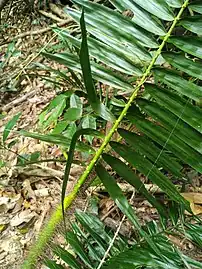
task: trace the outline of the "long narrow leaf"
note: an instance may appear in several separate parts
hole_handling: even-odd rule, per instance
[[[28,132],[24,130],[20,130],[19,134],[24,136],[29,137],[50,143],[52,144],[61,145],[65,147],[69,148],[69,147],[71,143],[71,139],[63,135],[50,134],[44,135],[37,133]],[[76,147],[78,150],[83,152],[87,152],[90,154],[94,153],[95,151],[92,147],[79,141]]]
[[[180,194],[177,190],[175,186],[171,183],[169,179],[165,176],[149,161],[138,153],[134,153],[128,146],[115,142],[110,142],[110,144],[115,151],[119,154],[127,161],[137,169],[143,173],[162,189],[165,193],[167,193],[170,198],[175,201],[182,203],[187,208],[189,208],[188,203]]]
[[[145,100],[146,99],[139,99],[137,103],[140,107],[154,119],[157,121],[161,122],[161,123],[164,127],[189,145],[194,149],[200,153],[202,154],[202,145],[201,143],[202,139],[202,135],[190,126],[177,117],[172,113],[157,104],[157,103]]]
[[[81,269],[81,267],[79,263],[77,261],[74,256],[64,249],[62,247],[58,246],[54,246],[54,250],[53,250],[55,254],[59,257],[66,263],[72,268],[70,269]]]
[[[187,17],[181,20],[179,25],[183,26],[183,27],[192,32],[196,34],[201,35],[202,21],[201,15],[198,15]]]
[[[120,209],[129,219],[133,224],[137,230],[139,234],[143,237],[156,253],[161,256],[161,255],[158,248],[154,243],[143,230],[134,211],[123,194],[121,190],[115,181],[115,179],[108,174],[108,173],[100,163],[96,167],[96,171],[99,177],[108,191],[110,195]]]
[[[202,37],[190,36],[184,36],[176,37],[174,36],[170,38],[169,37],[168,42],[169,42],[173,44],[180,49],[190,54],[200,58],[201,60],[202,58]]]
[[[110,1],[115,7],[119,9],[119,11],[123,12],[126,10],[130,10],[132,11],[134,15],[132,19],[136,24],[150,32],[151,32],[158,35],[165,35],[165,30],[161,23],[154,18],[153,19],[152,15],[133,2],[129,0],[121,1],[123,0],[110,0]]]
[[[202,114],[202,109],[192,105],[189,101],[170,91],[166,89],[161,87],[161,88],[155,85],[149,84],[145,84],[145,88],[147,92],[148,92],[156,99],[159,104],[166,108],[173,113],[180,119],[181,119],[201,133],[202,133],[202,120],[201,122]]]
[[[109,45],[99,41],[94,38],[88,37],[87,42],[88,40],[88,50],[90,55],[98,60],[112,68],[121,72],[124,73],[131,75],[141,75],[142,73],[141,69],[137,66],[136,65],[126,53],[118,47],[115,48],[110,46]],[[60,33],[60,36],[62,36],[68,40],[76,47],[80,49],[81,47],[81,41],[73,36],[67,32],[63,31],[61,34],[61,31],[55,29],[55,31]],[[66,53],[62,54],[60,55],[65,55]]]
[[[145,1],[139,0],[134,0],[135,4],[136,3],[144,9],[151,13],[152,14],[158,17],[158,18],[166,20],[171,21],[174,19],[173,14],[171,10],[167,4],[166,1],[150,0]]]
[[[92,264],[83,246],[77,237],[73,232],[67,232],[66,234],[66,238],[68,242],[74,250],[75,252],[85,264],[87,267],[88,268],[94,269],[93,268]]]
[[[4,144],[9,135],[11,130],[12,130],[12,129],[16,124],[18,120],[21,115],[20,111],[19,113],[14,116],[13,117],[5,126],[3,133],[3,142]]]
[[[118,89],[124,89],[127,91],[132,91],[133,87],[125,80],[123,76],[117,74],[113,71],[108,68],[105,67],[92,61],[90,62],[91,66],[91,70],[93,78],[99,81]],[[80,73],[82,73],[81,67],[78,56],[72,54],[67,52],[63,52],[65,53],[59,53],[53,54],[47,53],[43,53],[44,56],[59,63],[63,64],[69,68]]]
[[[191,7],[189,8],[196,12],[202,14],[202,5],[201,0],[197,0],[199,1],[195,1],[191,4],[190,5],[189,7]]]
[[[111,112],[108,109],[105,105],[101,103],[96,94],[96,91],[94,86],[92,77],[88,50],[87,39],[85,23],[84,18],[84,11],[82,11],[82,14],[80,22],[82,35],[82,40],[80,54],[80,59],[82,70],[85,87],[88,94],[88,98],[91,105],[93,109],[98,115],[106,120],[111,121],[113,122],[115,119]]]
[[[202,65],[201,61],[193,60],[186,57],[185,56],[183,53],[176,53],[164,52],[166,53],[162,53],[162,55],[166,60],[167,61],[176,68],[188,74],[197,78],[202,79],[202,74],[201,69],[202,71]]]
[[[136,125],[137,128],[151,138],[157,143],[170,151],[180,159],[191,166],[199,172],[201,173],[202,171],[202,165],[201,167],[202,159],[202,155],[193,149],[185,143],[172,133],[171,133],[164,128],[153,123],[147,120],[141,120],[137,118],[133,115],[133,116],[128,115],[128,117],[132,123]]]
[[[123,16],[117,12],[102,5],[83,0],[74,0],[77,4],[81,5],[85,8],[87,16],[89,15],[92,21],[96,22],[100,21],[100,23],[99,27],[101,27],[108,24],[108,29],[116,27],[115,28],[115,29],[120,26],[121,28],[121,33],[126,36],[131,35],[135,37],[143,46],[150,47],[157,47],[157,43],[151,34],[143,29],[139,27],[133,22],[127,18]],[[117,35],[120,31],[120,29],[117,29]]]
[[[114,157],[107,154],[103,154],[103,158],[119,175],[125,180],[133,186],[134,186],[137,191],[143,194],[148,201],[157,209],[160,215],[165,216],[166,216],[166,212],[164,207],[148,192],[144,185],[144,184],[138,177],[128,166],[118,159]]]
[[[182,168],[182,166],[168,154],[164,151],[162,152],[160,148],[155,145],[152,141],[148,139],[144,136],[141,136],[123,129],[118,129],[119,134],[120,134],[133,149],[149,159],[153,162],[155,162],[155,165],[160,168],[162,167],[166,170],[171,172],[174,176],[181,177],[182,175],[180,171]]]
[[[175,90],[179,93],[192,99],[196,101],[196,102],[200,102],[202,99],[202,87],[199,86],[190,81],[186,81],[188,80],[182,78],[179,74],[174,73],[174,72],[167,69],[161,68],[157,68],[152,72],[154,72],[154,76],[156,81],[159,80],[159,81],[164,83],[168,86]]]
[[[61,198],[62,210],[64,221],[65,223],[65,218],[64,203],[65,195],[68,181],[69,177],[70,170],[72,162],[73,162],[74,152],[78,138],[82,135],[91,135],[101,137],[103,137],[103,134],[93,129],[87,128],[86,129],[82,129],[75,132],[72,138],[69,150],[68,158],[66,164],[64,176],[62,187]]]

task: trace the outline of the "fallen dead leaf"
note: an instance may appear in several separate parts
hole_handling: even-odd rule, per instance
[[[35,217],[36,219],[37,214],[36,213],[31,211],[32,210],[25,210],[23,211],[18,214],[10,221],[10,225],[14,227],[19,226],[21,226],[21,228],[28,225]]]
[[[197,193],[191,192],[193,193],[189,192],[191,193],[181,193],[181,194],[186,200],[190,202],[190,207],[194,215],[197,215],[202,214],[202,193]],[[189,214],[188,211],[187,214]]]
[[[48,197],[49,195],[49,189],[47,188],[43,188],[41,189],[35,190],[34,192],[37,198],[38,197]]]
[[[22,190],[23,196],[26,200],[30,199],[34,199],[32,200],[36,201],[35,193],[32,189],[30,182],[27,178],[26,181],[25,179],[22,185],[23,186]]]

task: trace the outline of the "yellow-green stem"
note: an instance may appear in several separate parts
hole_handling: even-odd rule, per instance
[[[182,6],[178,14],[175,18],[169,30],[165,36],[161,44],[155,54],[137,86],[135,88],[132,94],[119,117],[114,123],[113,126],[104,140],[102,144],[96,153],[84,172],[75,185],[73,191],[65,198],[64,203],[64,208],[67,209],[72,203],[76,197],[81,187],[85,182],[89,174],[99,159],[105,148],[111,139],[111,138],[116,131],[119,125],[126,114],[129,108],[136,97],[139,90],[144,83],[146,79],[150,74],[151,70],[162,50],[166,42],[170,36],[173,30],[180,18],[184,10],[187,6],[189,4],[189,0],[186,0]],[[36,264],[38,256],[42,255],[45,248],[48,242],[53,235],[56,227],[62,219],[63,215],[62,214],[62,208],[60,204],[55,212],[54,212],[45,228],[41,232],[38,239],[35,244],[30,251],[28,256],[23,265],[22,264],[22,269],[31,269]]]

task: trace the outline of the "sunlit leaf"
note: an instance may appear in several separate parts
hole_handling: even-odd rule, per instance
[[[166,53],[162,53],[162,55],[166,60],[167,61],[176,68],[190,75],[191,76],[198,77],[196,78],[202,79],[202,74],[201,69],[202,71],[202,65],[201,61],[189,59],[190,58],[185,57],[185,55],[181,53],[176,53],[164,52]]]
[[[202,58],[202,37],[190,36],[180,36],[180,38],[178,37],[173,36],[168,39],[168,43],[169,42],[173,44],[180,49],[190,54],[200,58],[201,60]]]
[[[121,1],[123,0],[110,0],[110,1],[119,11],[123,12],[126,10],[130,10],[133,12],[134,16],[132,17],[132,21],[136,22],[135,23],[148,31],[158,35],[165,35],[165,30],[163,26],[160,22],[161,21],[156,20],[156,18],[152,17],[152,15],[142,8],[136,4],[129,0]]]

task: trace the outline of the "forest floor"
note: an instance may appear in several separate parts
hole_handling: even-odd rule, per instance
[[[5,146],[2,144],[0,150],[0,200],[0,268],[18,269],[25,257],[29,248],[53,210],[60,201],[61,185],[63,177],[64,165],[51,162],[40,163],[23,167],[18,165],[20,160],[19,156],[28,156],[35,153],[40,153],[40,159],[58,158],[62,157],[62,152],[58,147],[43,142],[39,140],[20,136],[18,132],[23,129],[30,132],[39,131],[38,122],[38,117],[41,112],[57,93],[57,89],[52,84],[45,81],[28,69],[34,62],[46,62],[40,53],[44,47],[49,48],[57,45],[58,41],[54,33],[49,29],[49,25],[54,23],[65,24],[64,18],[53,21],[59,16],[46,18],[41,15],[33,15],[31,19],[29,14],[22,14],[14,19],[10,13],[8,23],[2,24],[1,37],[0,43],[1,49],[0,60],[2,73],[0,80],[0,110],[3,116],[0,120],[0,136],[2,136],[6,123],[20,111],[21,115],[14,132],[10,134]],[[100,199],[100,203],[99,207],[101,219],[111,228],[115,230],[120,219],[120,213],[113,201],[97,189],[96,194]],[[137,214],[143,222],[158,218],[156,210],[152,207],[143,198],[139,197],[132,202]],[[179,238],[170,238],[182,249],[186,252],[193,252],[196,258],[200,258],[195,248],[189,241],[185,242],[181,242]],[[83,168],[75,164],[70,173],[71,179],[68,186],[68,191],[70,191]],[[126,221],[122,227],[121,232],[124,235],[129,235],[131,231],[130,223]],[[86,208],[90,195],[88,191],[83,199],[82,203],[78,203],[77,207]],[[197,176],[193,174],[192,179],[197,187],[200,187],[201,181]],[[128,185],[123,184],[121,189],[125,188],[125,192],[131,192]],[[60,65],[52,63],[52,68],[59,69]],[[7,146],[12,143],[12,148]],[[14,37],[17,37],[14,42]],[[39,75],[43,73],[36,73]],[[155,186],[148,186],[152,188]]]
[[[59,43],[49,25],[63,21],[61,20],[55,21],[42,15],[33,13],[31,17],[29,13],[16,14],[16,10],[23,8],[17,3],[8,14],[8,6],[5,12],[5,16],[8,16],[7,21],[2,24],[0,44],[1,48],[0,61],[1,67],[0,90],[0,110],[3,116],[0,120],[0,136],[2,136],[5,125],[15,114],[22,113],[14,131],[9,137],[5,145],[1,144],[0,153],[1,166],[0,171],[0,262],[0,268],[16,269],[20,267],[33,240],[39,232],[45,221],[57,204],[59,203],[64,166],[63,164],[45,163],[41,163],[24,167],[17,165],[21,156],[26,157],[34,153],[40,153],[40,158],[44,159],[61,157],[62,153],[57,147],[34,139],[20,136],[17,132],[21,129],[34,132],[38,129],[37,125],[38,117],[44,108],[56,94],[56,90],[53,86],[43,81],[37,76],[30,76],[31,71],[26,70],[34,62],[41,62],[44,60],[40,53],[43,48],[48,48]],[[72,171],[75,177],[80,170],[76,165]],[[11,142],[15,144],[11,147],[6,147]],[[60,68],[56,66],[52,62],[52,67]],[[73,183],[72,180],[69,187],[70,190]]]

